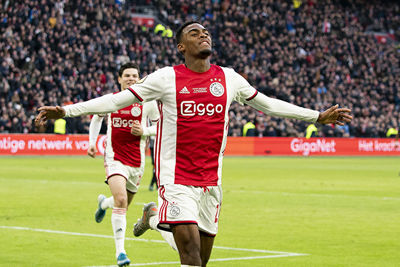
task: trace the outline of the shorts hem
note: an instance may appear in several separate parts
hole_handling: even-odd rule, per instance
[[[195,221],[160,221],[158,225],[157,226],[158,229],[171,232],[171,227],[169,226],[174,225],[190,224],[194,224],[198,225],[199,224]]]
[[[111,174],[106,177],[106,181],[105,181],[108,185],[108,180],[113,176],[114,176],[118,175],[123,177],[124,178],[128,181],[127,177],[124,175],[120,173],[115,173]]]
[[[205,235],[209,237],[215,237],[216,235],[217,234],[213,234],[203,231],[204,230],[200,230],[198,231]]]
[[[138,191],[133,191],[127,188],[126,189],[127,191],[133,194],[136,194],[137,192]]]

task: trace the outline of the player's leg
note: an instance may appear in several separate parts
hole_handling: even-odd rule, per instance
[[[129,206],[130,205],[132,201],[134,196],[135,196],[136,193],[131,192],[128,190],[127,189],[127,193],[128,201],[127,206]]]
[[[126,253],[124,246],[124,242],[126,229],[126,213],[128,205],[128,195],[126,189],[126,178],[120,175],[114,175],[110,177],[109,176],[108,181],[109,187],[114,199],[114,207],[112,211],[111,220],[114,235],[116,251],[117,262],[119,266],[124,266],[129,264],[130,260],[127,258]]]
[[[102,222],[103,219],[105,215],[107,209],[109,208],[113,209],[114,207],[114,197],[112,196],[108,197],[108,198],[102,194],[101,193],[98,197],[98,207],[95,213],[95,221],[98,223]],[[128,207],[131,202],[135,193],[134,193],[127,191],[128,201]]]
[[[147,230],[151,229],[155,229],[150,226],[150,220],[152,223],[154,228],[154,223],[158,223],[158,220],[155,218],[158,214],[157,207],[155,203],[154,202],[150,202],[150,203],[145,204],[143,208],[143,212],[142,217],[138,219],[136,223],[134,225],[133,232],[134,236],[138,237],[144,234]]]
[[[168,230],[168,229],[172,230],[174,238],[180,257],[182,265],[199,266],[201,265],[200,247],[201,247],[200,235],[197,223],[200,220],[199,201],[203,192],[201,187],[197,187],[174,184],[169,184],[160,187],[158,200],[159,204],[159,219],[158,228]]]
[[[154,186],[155,186],[157,190],[157,179],[155,173],[155,169],[153,165],[153,174],[150,186],[149,185],[149,190],[152,191],[154,190]]]
[[[215,236],[211,236],[206,233],[200,231],[200,238],[201,246],[200,253],[202,262],[202,266],[206,266],[209,260],[211,254]]]
[[[211,254],[214,241],[216,235],[218,231],[218,223],[221,206],[222,198],[222,190],[221,186],[210,186],[204,188],[200,198],[200,214],[198,222],[198,227],[200,232],[201,248],[201,252],[202,266],[206,266],[209,260]]]
[[[177,245],[181,263],[182,265],[201,266],[201,259],[200,250],[201,246],[200,235],[197,224],[177,224],[175,225],[171,225],[172,230],[176,245]]]
[[[115,197],[111,196],[107,198],[105,195],[101,194],[99,195],[98,196],[98,205],[97,209],[95,213],[95,221],[98,223],[102,222],[103,219],[106,213],[106,210],[109,208],[114,208],[114,198]]]
[[[106,213],[106,210],[109,208],[113,208],[114,206],[114,200],[112,196],[108,198],[102,194],[98,195],[98,204],[97,209],[95,213],[95,221],[98,223],[102,222],[103,219]]]
[[[124,176],[118,175],[114,175],[108,178],[108,184],[112,195],[114,200],[114,208],[125,208],[125,210],[128,206],[128,196],[126,188],[126,179]]]
[[[151,229],[159,232],[165,241],[177,252],[177,248],[175,243],[174,238],[171,232],[158,229],[157,225],[158,225],[159,220],[157,205],[153,202],[151,202],[144,205],[142,217],[138,219],[136,223],[134,225],[133,232],[134,236],[138,237],[144,234],[147,230]]]

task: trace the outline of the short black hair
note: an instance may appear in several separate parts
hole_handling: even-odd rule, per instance
[[[131,68],[137,69],[139,75],[140,77],[140,70],[139,66],[135,63],[131,62],[126,62],[128,63],[123,64],[120,68],[118,72],[119,77],[122,77],[124,70]]]
[[[192,24],[197,24],[195,23],[201,24],[197,21],[189,21],[180,26],[178,30],[177,29],[176,38],[176,43],[177,45],[181,42],[182,34],[183,29],[188,26]]]

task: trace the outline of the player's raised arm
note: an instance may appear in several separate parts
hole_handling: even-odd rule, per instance
[[[58,106],[45,106],[38,109],[40,112],[38,116],[36,117],[35,122],[38,125],[42,125],[49,119],[58,119],[64,117],[73,117],[90,114],[95,114],[108,113],[113,112],[120,109],[132,104],[140,102],[140,100],[133,95],[129,90],[125,90],[116,94],[110,94],[97,98],[91,100],[62,107]]]

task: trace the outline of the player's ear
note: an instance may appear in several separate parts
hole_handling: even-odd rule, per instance
[[[118,76],[118,83],[121,84],[121,78],[122,77]]]
[[[179,53],[184,54],[185,50],[184,44],[180,43],[177,45],[178,52],[181,52]]]

